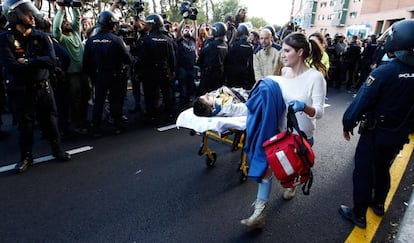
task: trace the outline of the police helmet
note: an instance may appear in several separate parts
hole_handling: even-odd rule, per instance
[[[239,24],[239,25],[237,29],[237,38],[240,39],[245,40],[247,39],[249,35],[249,31],[246,25],[242,24]]]
[[[386,36],[385,46],[385,51],[389,52],[393,52],[399,60],[410,65],[414,65],[414,19],[410,19],[408,20],[404,20],[394,23],[389,30],[384,33]]]
[[[225,37],[227,29],[227,26],[222,22],[217,22],[213,24],[212,29],[212,34],[216,39],[216,37],[221,38]]]
[[[101,12],[98,17],[97,26],[98,28],[108,30],[112,30],[117,23],[118,25],[118,21],[112,12],[107,10],[102,12]]]
[[[150,32],[161,32],[166,31],[165,27],[164,26],[164,21],[161,15],[157,14],[151,14],[146,17],[145,22],[151,26],[151,28]]]
[[[22,23],[22,20],[27,12],[31,12],[35,18],[41,18],[42,16],[41,12],[37,9],[31,1],[32,0],[5,0],[3,4],[3,13],[9,23],[13,25],[16,24]]]

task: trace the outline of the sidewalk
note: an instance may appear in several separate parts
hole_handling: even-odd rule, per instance
[[[394,243],[403,243],[414,242],[414,191],[412,194],[403,218],[400,224],[400,228]]]

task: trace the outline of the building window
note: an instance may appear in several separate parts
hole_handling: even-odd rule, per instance
[[[350,12],[349,16],[350,14],[350,18],[356,18],[357,16],[357,12]]]
[[[323,2],[321,2],[320,5],[321,9],[323,7],[326,7],[327,6],[327,2],[325,1]]]
[[[361,0],[354,0],[354,4],[355,3],[361,2]]]
[[[335,1],[333,0],[331,0],[330,3],[329,7],[330,6],[331,7],[335,6]]]

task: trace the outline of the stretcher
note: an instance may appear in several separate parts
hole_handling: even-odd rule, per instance
[[[236,117],[201,117],[194,115],[192,107],[180,113],[176,121],[177,129],[182,127],[191,129],[190,135],[200,134],[202,137],[202,141],[198,153],[199,156],[206,155],[206,164],[209,168],[214,167],[218,155],[209,147],[208,140],[215,140],[231,146],[231,151],[234,152],[240,149],[241,153],[241,156],[238,169],[241,173],[240,181],[243,182],[247,180],[248,167],[246,155],[243,150],[245,138],[246,116]]]

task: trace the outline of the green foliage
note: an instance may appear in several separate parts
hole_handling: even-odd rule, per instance
[[[223,1],[219,1],[219,2],[215,4],[215,8],[213,14],[213,18],[212,22],[224,21],[225,17],[229,15],[235,16],[237,12],[240,7],[239,0],[225,0]]]
[[[250,21],[254,27],[254,28],[258,30],[267,25],[268,23],[261,17],[248,17],[248,21]]]

